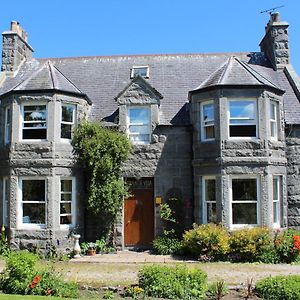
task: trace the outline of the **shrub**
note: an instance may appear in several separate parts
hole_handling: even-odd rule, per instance
[[[212,283],[208,286],[207,297],[208,295],[209,299],[218,300],[222,299],[223,297],[229,293],[229,289],[228,288],[223,280],[219,281],[217,281]]]
[[[151,266],[146,266],[140,270],[138,275],[139,279],[139,286],[144,290],[146,295],[156,297],[171,299],[204,299],[207,291],[207,274],[200,270],[195,269],[189,270],[184,266],[169,267],[157,265],[153,265]]]
[[[64,282],[60,276],[54,273],[55,271],[47,266],[42,269],[37,269],[36,264],[39,259],[37,255],[26,251],[21,251],[19,252],[11,252],[7,258],[6,267],[0,280],[0,288],[4,293],[17,294],[52,295],[62,297],[77,297],[78,293],[78,288],[77,284]]]
[[[287,276],[278,276],[266,278],[259,280],[256,284],[256,290],[260,297],[266,300],[296,300],[300,299],[300,275],[289,275]]]
[[[273,251],[274,247],[272,233],[270,229],[262,227],[257,227],[253,228],[246,228],[238,230],[232,232],[230,239],[230,244],[231,252],[230,256],[232,260],[252,262],[256,261],[273,260],[270,256],[275,255],[274,260],[276,260],[276,253]]]
[[[299,241],[300,237],[300,232],[292,229],[288,229],[279,235],[275,240],[275,248],[281,262],[290,263],[299,260],[300,249],[300,245]]]
[[[182,252],[182,242],[176,238],[170,238],[166,236],[162,236],[155,239],[154,238],[153,245],[153,249],[156,254],[165,255],[177,254],[181,254]]]
[[[184,233],[183,238],[183,246],[186,251],[198,257],[205,255],[206,256],[212,257],[215,259],[221,259],[228,253],[229,249],[229,235],[226,229],[221,226],[213,224],[198,225],[194,224],[192,229]]]

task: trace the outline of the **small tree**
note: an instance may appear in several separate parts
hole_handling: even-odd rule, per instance
[[[131,143],[125,135],[117,131],[103,127],[98,123],[94,123],[82,122],[75,130],[72,144],[79,161],[83,163],[87,171],[88,177],[88,190],[87,209],[98,216],[101,213],[102,218],[105,222],[104,227],[108,232],[116,219],[121,207],[123,198],[127,195],[128,189],[121,177],[121,164],[127,159],[131,149]]]

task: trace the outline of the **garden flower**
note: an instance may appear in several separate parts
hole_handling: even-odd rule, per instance
[[[293,240],[293,247],[294,245],[293,249],[295,250],[298,250],[300,254],[300,236],[296,235],[294,235],[293,238],[294,242]]]
[[[36,275],[33,279],[31,283],[29,284],[29,288],[32,289],[34,289],[40,281],[41,280],[41,276],[40,275]]]

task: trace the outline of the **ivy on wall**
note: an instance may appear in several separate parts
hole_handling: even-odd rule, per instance
[[[88,175],[88,190],[87,209],[96,215],[101,215],[109,227],[115,220],[121,208],[123,198],[127,196],[128,191],[125,183],[121,177],[121,164],[127,159],[131,149],[131,143],[125,135],[115,130],[103,127],[98,123],[83,122],[75,129],[72,144],[79,161],[85,165]]]

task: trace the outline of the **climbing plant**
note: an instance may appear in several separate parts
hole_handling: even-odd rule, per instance
[[[103,220],[105,220],[107,226],[114,222],[122,205],[122,200],[127,194],[127,188],[125,183],[121,177],[121,164],[127,159],[131,149],[131,143],[125,135],[115,130],[103,127],[98,123],[83,122],[75,129],[72,144],[76,155],[78,159],[86,168],[88,178],[87,182],[88,188],[87,209],[95,214],[101,214]]]

